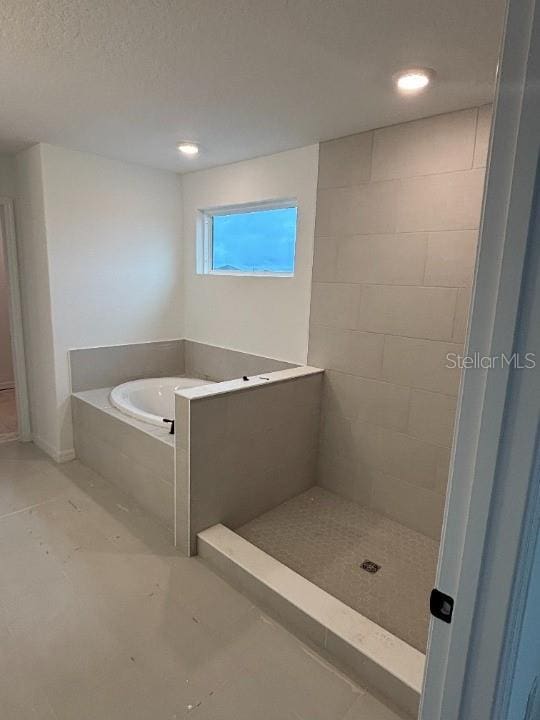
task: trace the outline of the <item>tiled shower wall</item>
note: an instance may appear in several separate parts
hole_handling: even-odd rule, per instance
[[[438,539],[440,532],[459,379],[458,371],[445,367],[447,353],[463,350],[480,215],[492,106],[482,106],[321,143],[308,363],[325,369],[321,439],[317,483],[352,500],[365,504],[412,528]]]

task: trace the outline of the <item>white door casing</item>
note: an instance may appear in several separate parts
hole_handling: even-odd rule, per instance
[[[463,372],[436,586],[456,599],[452,624],[431,620],[421,713],[421,720],[482,720],[493,717],[497,680],[505,639],[505,627],[512,594],[513,575],[519,553],[522,524],[531,476],[533,446],[512,469],[512,505],[504,508],[500,518],[493,514],[497,495],[496,472],[505,407],[509,396],[509,367],[493,369],[468,369]],[[512,354],[519,317],[518,310],[528,239],[540,139],[540,114],[537,72],[540,26],[535,0],[509,0],[493,124],[467,351],[489,357]],[[488,542],[488,528],[503,520],[506,534],[503,539],[506,570],[500,578],[489,615],[481,591],[498,563]]]

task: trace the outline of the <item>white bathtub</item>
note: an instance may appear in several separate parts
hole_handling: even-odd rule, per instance
[[[157,426],[164,427],[164,419],[175,419],[175,390],[212,384],[212,381],[183,377],[165,377],[144,379],[128,382],[115,387],[110,394],[111,404],[127,415]]]

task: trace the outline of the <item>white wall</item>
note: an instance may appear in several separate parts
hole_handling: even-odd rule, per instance
[[[50,293],[44,206],[41,148],[37,145],[16,155],[16,196],[15,207],[20,279],[28,385],[30,400],[30,413],[33,436],[41,447],[53,453],[58,446],[58,420],[56,412],[56,393]]]
[[[182,176],[184,225],[185,321],[185,336],[190,339],[298,363],[305,362],[307,357],[310,294],[318,164],[318,145],[307,147]],[[295,276],[290,278],[196,275],[196,222],[198,210],[218,206],[284,198],[297,197],[299,210]]]
[[[54,449],[53,455],[70,452],[72,445],[68,351],[72,348],[178,338],[182,335],[181,201],[179,177],[175,174],[46,145],[40,145],[16,157],[21,168],[26,164],[24,156],[39,158],[42,184],[43,210],[39,239],[25,230],[22,240],[27,256],[31,253],[34,238],[45,258],[40,264],[40,275],[49,274],[51,322],[42,330],[33,323],[30,312],[25,313],[30,335],[37,337],[47,334],[53,349],[53,363],[48,368],[47,384],[54,389],[54,408],[50,398],[40,398],[31,388],[31,404],[43,412],[43,404],[55,417],[53,437],[41,438]],[[36,290],[25,283],[26,308],[31,308]],[[27,208],[21,208],[18,214],[23,223],[28,223]],[[30,363],[35,363],[34,351],[29,347]]]
[[[13,371],[11,353],[11,344],[9,326],[8,295],[6,268],[3,243],[0,241],[0,389],[11,386],[13,382]],[[15,193],[14,163],[12,157],[0,155],[0,197],[13,197]]]

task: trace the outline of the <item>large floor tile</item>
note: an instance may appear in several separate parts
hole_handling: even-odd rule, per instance
[[[304,717],[310,720],[325,720],[329,718],[339,718],[348,710],[363,691],[355,684],[323,659],[314,651],[304,644],[299,642],[282,627],[264,615],[259,615],[258,622],[252,623],[246,629],[246,622],[239,623],[238,631],[243,637],[239,642],[243,647],[243,662],[247,671],[257,677],[263,693],[269,696],[279,697],[289,711],[296,713],[295,717]]]
[[[367,693],[359,698],[350,709],[348,713],[344,716],[343,720],[403,720],[402,716],[397,714]]]
[[[226,720],[258,717],[267,720],[341,720],[364,693],[276,623],[272,623],[247,599],[195,558],[186,558],[176,553],[167,530],[146,515],[128,496],[76,461],[58,467],[31,445],[0,445],[0,505],[11,510],[0,518],[0,545],[2,549],[2,592],[0,596],[0,717],[12,720],[172,720],[176,718]]]

